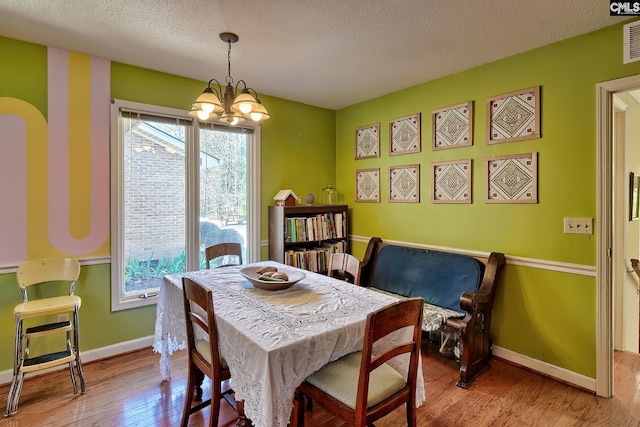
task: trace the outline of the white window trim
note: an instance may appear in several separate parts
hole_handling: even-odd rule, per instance
[[[124,234],[123,201],[124,203],[123,156],[122,147],[119,142],[121,133],[120,109],[125,109],[160,115],[177,117],[190,120],[188,111],[116,99],[112,99],[110,123],[111,137],[111,304],[111,312],[132,308],[156,304],[158,299],[158,294],[141,294],[125,296],[122,271],[125,263],[122,245]],[[252,140],[247,150],[248,184],[247,253],[247,263],[260,261],[260,230],[261,218],[260,201],[261,193],[260,188],[261,129],[259,125],[243,124],[244,127],[253,128]],[[185,240],[186,244],[187,270],[199,270],[199,169],[187,167],[186,185],[187,203],[185,215],[188,219]],[[199,164],[199,124],[194,120],[186,135],[187,144],[185,158],[187,164]]]

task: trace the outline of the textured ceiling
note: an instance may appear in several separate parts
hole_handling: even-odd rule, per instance
[[[243,79],[260,93],[333,109],[337,109],[466,69],[620,22],[621,18],[609,17],[608,2],[600,0],[337,0],[116,0],[100,1],[78,0],[0,0],[0,35],[89,54],[125,63],[203,80],[214,78],[223,81],[227,73],[227,46],[217,35],[225,30],[237,33],[241,39],[231,48],[232,78]]]

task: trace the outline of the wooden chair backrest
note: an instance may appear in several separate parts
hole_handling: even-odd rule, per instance
[[[236,243],[227,242],[225,243],[220,243],[206,248],[205,251],[206,264],[206,268],[209,269],[211,265],[211,261],[215,260],[217,258],[228,255],[233,256],[237,256],[238,260],[238,264],[230,264],[232,263],[221,265],[223,266],[236,265],[240,265],[243,263],[242,256],[242,248],[240,244]]]
[[[334,253],[330,255],[328,269],[328,277],[339,277],[344,279],[348,279],[351,283],[358,284],[360,283],[360,261],[355,257],[349,254],[343,253]]]
[[[182,281],[183,285],[184,305],[188,350],[190,362],[196,365],[200,370],[214,381],[220,382],[221,365],[218,344],[218,337],[216,325],[213,299],[211,290],[191,279],[183,277]],[[196,346],[197,339],[194,324],[203,330],[207,337],[209,344],[212,363],[210,363],[197,351]],[[193,305],[199,307],[198,311]]]
[[[423,310],[424,302],[423,298],[408,298],[389,305],[368,315],[365,333],[356,401],[355,417],[356,425],[365,425],[364,420],[367,425],[374,419],[367,419],[367,406],[369,379],[371,372],[381,365],[400,355],[410,354],[406,387],[382,404],[385,409],[378,408],[376,412],[383,414],[388,413],[391,409],[408,402],[415,403],[410,399],[415,399],[416,386],[421,346]],[[382,338],[405,327],[412,327],[412,333],[410,338],[384,350],[377,349],[374,355],[373,345]],[[376,417],[373,413],[368,415],[372,417]]]

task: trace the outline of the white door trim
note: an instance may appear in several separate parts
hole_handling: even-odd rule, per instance
[[[640,75],[638,75],[596,84],[597,139],[596,144],[597,190],[597,244],[596,315],[596,395],[604,397],[613,397],[613,319],[612,252],[615,243],[623,237],[614,235],[613,186],[614,159],[613,140],[613,93],[640,87]]]

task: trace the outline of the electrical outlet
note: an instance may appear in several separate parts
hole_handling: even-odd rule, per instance
[[[564,218],[564,234],[586,234],[590,235],[593,234],[593,224],[592,226],[593,218]]]
[[[64,322],[69,321],[69,314],[67,313],[65,314],[58,314],[57,317],[57,322]]]

